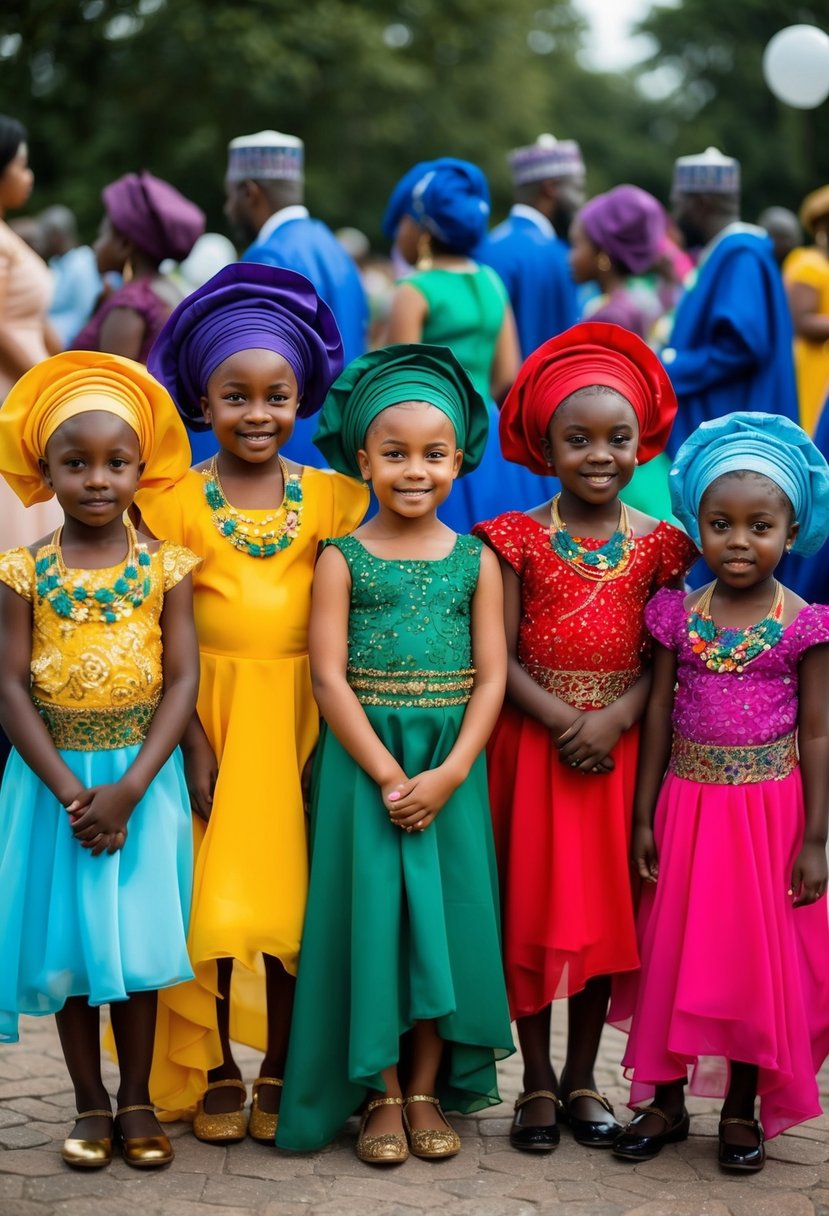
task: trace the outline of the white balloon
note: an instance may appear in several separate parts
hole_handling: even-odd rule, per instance
[[[763,57],[763,74],[769,89],[781,101],[796,108],[809,109],[819,106],[829,95],[829,34],[814,26],[799,23],[780,30],[771,38],[765,49]]]

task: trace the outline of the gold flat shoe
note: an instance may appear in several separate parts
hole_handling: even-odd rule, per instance
[[[208,1084],[206,1093],[219,1088],[236,1088],[242,1092],[241,1108],[235,1111],[211,1113],[204,1111],[204,1099],[200,1102],[193,1123],[193,1132],[198,1140],[209,1143],[220,1144],[239,1142],[244,1139],[247,1131],[248,1121],[245,1105],[247,1091],[244,1083],[237,1079],[225,1079]]]
[[[142,1110],[155,1113],[154,1106],[146,1104],[136,1104],[118,1108],[115,1117],[115,1134],[120,1146],[123,1158],[126,1164],[135,1168],[159,1168],[169,1165],[174,1157],[174,1152],[169,1138],[163,1133],[151,1136],[135,1137],[126,1137],[120,1125],[121,1117],[132,1112]]]
[[[367,1104],[364,1111],[356,1147],[356,1154],[359,1160],[376,1165],[388,1165],[403,1163],[409,1157],[409,1150],[405,1136],[396,1134],[389,1134],[366,1136],[364,1130],[372,1111],[383,1105],[396,1105],[403,1106],[403,1099],[398,1097],[384,1097],[374,1099]]]
[[[429,1095],[411,1095],[404,1100],[403,1121],[412,1154],[420,1158],[431,1159],[449,1158],[457,1154],[461,1147],[460,1138],[448,1123],[437,1098]],[[427,1102],[434,1105],[445,1125],[445,1129],[412,1129],[407,1116],[408,1107],[414,1102]]]
[[[264,1077],[259,1077],[253,1082],[252,1091],[252,1099],[248,1129],[248,1133],[250,1137],[260,1143],[274,1145],[278,1122],[278,1112],[272,1113],[263,1111],[259,1105],[258,1088],[263,1085],[283,1087],[283,1079]]]
[[[84,1138],[68,1138],[64,1140],[61,1152],[64,1162],[73,1169],[100,1169],[110,1164],[112,1159],[112,1135],[94,1139]],[[112,1109],[97,1109],[77,1113],[75,1122],[94,1117],[105,1117],[112,1121]]]

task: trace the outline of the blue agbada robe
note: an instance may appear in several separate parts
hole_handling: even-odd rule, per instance
[[[522,216],[511,215],[490,233],[471,254],[476,260],[493,268],[505,284],[517,323],[522,359],[526,359],[542,343],[575,324],[579,316],[575,286],[569,269],[567,244],[558,237],[546,235],[532,220]]]
[[[807,557],[791,554],[784,557],[776,572],[776,577],[787,587],[793,590],[808,603],[829,604],[829,540],[817,553]],[[813,441],[823,456],[829,461],[829,398],[827,398],[820,413]]]
[[[755,228],[726,233],[702,260],[694,286],[683,296],[677,311],[669,347],[662,354],[680,405],[667,447],[674,456],[683,441],[703,422],[736,411],[752,410],[778,413],[798,422],[798,405],[792,353],[792,323],[781,276],[773,257],[771,239]]]

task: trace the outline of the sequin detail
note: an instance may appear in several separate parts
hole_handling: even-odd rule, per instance
[[[581,670],[573,671],[555,670],[536,663],[529,665],[526,669],[536,683],[572,707],[579,709],[593,709],[605,707],[615,702],[635,684],[642,674],[641,666],[620,671],[600,672]]]
[[[160,699],[156,697],[147,701],[96,709],[76,709],[61,705],[47,704],[33,697],[35,707],[45,723],[56,749],[83,751],[111,750],[143,743]]]
[[[474,668],[443,672],[435,670],[391,672],[349,666],[347,673],[348,682],[362,704],[369,705],[412,708],[425,707],[441,707],[467,704],[473,688]]]
[[[772,742],[753,746],[723,746],[699,743],[678,734],[674,735],[669,768],[675,776],[700,783],[735,785],[782,780],[798,766],[796,736],[794,732]]]

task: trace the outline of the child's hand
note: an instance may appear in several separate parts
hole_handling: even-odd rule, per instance
[[[114,851],[124,843],[115,843],[122,835],[125,840],[127,823],[135,805],[134,798],[121,782],[88,788],[67,808],[73,833],[76,839],[84,846],[92,848],[93,856],[105,850]]]
[[[600,766],[608,758],[623,732],[623,727],[613,705],[604,708],[582,713],[571,726],[556,739],[561,761],[584,772],[591,771]]]
[[[658,861],[653,831],[649,826],[635,826],[633,830],[631,844],[631,857],[639,875],[645,882],[656,883],[658,876]]]
[[[215,754],[204,733],[200,732],[192,741],[182,741],[182,750],[186,780],[193,812],[207,823],[211,814],[215,787],[218,775],[218,765]]]
[[[816,843],[805,843],[794,862],[791,879],[791,886],[788,892],[789,896],[794,896],[793,906],[798,907],[813,903],[823,895],[827,888],[827,861],[825,847]]]
[[[311,778],[314,759],[316,751],[316,746],[312,751],[303,767],[300,780],[301,794],[304,809],[307,815],[309,810],[311,791]]]
[[[389,809],[391,821],[407,832],[422,831],[429,826],[457,788],[458,780],[442,766],[435,769],[427,770],[396,786],[384,799]]]

